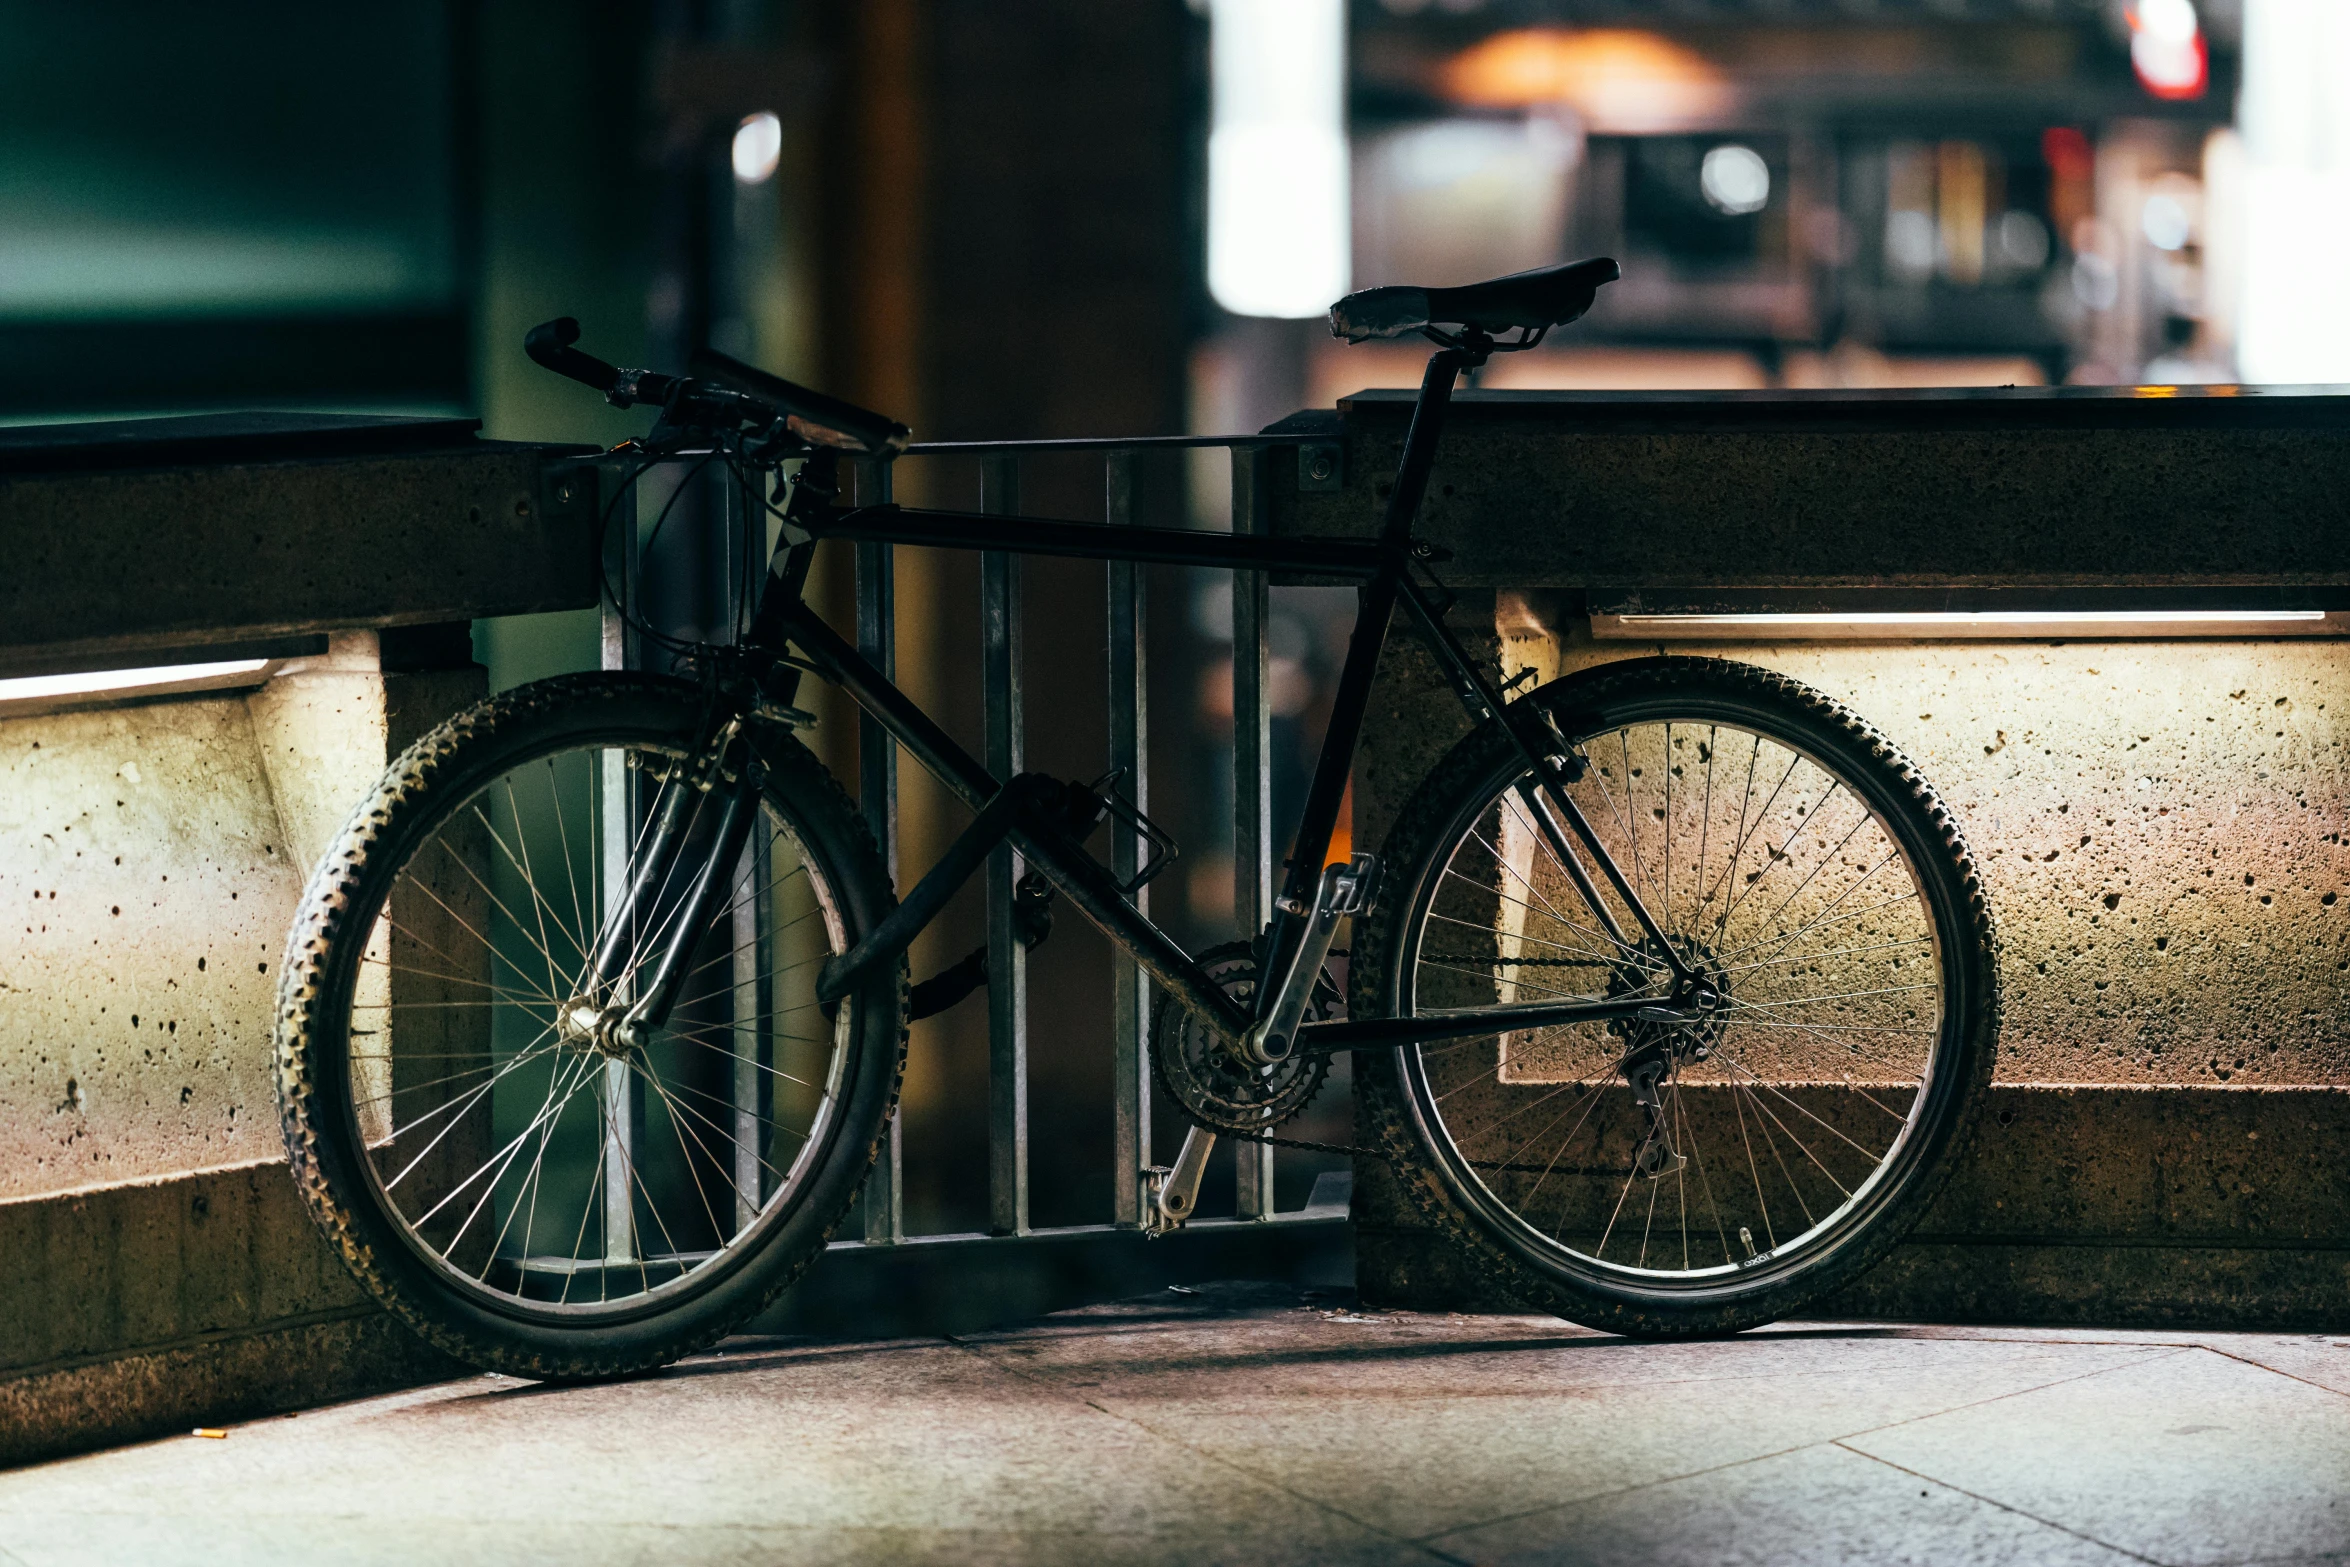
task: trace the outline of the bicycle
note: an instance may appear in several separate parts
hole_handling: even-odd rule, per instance
[[[660,418],[622,455],[718,466],[781,532],[735,641],[671,645],[691,679],[622,672],[557,677],[486,699],[416,742],[355,812],[307,887],[281,976],[277,1045],[283,1131],[307,1207],[367,1289],[429,1341],[472,1364],[539,1378],[624,1375],[701,1348],[763,1309],[806,1268],[855,1198],[896,1104],[910,1007],[906,946],[1001,842],[1025,856],[1024,938],[1062,897],[1136,960],[1158,989],[1153,1065],[1192,1124],[1175,1167],[1151,1173],[1151,1228],[1183,1222],[1217,1137],[1268,1138],[1319,1089],[1332,1055],[1354,1051],[1364,1115],[1414,1206],[1500,1294],[1591,1326],[1642,1335],[1724,1334],[1785,1316],[1852,1279],[1900,1239],[1946,1177],[1989,1075],[1999,1008],[1991,915],[1961,830],[1918,771],[1859,716],[1778,673],[1708,658],[1632,658],[1521,692],[1499,690],[1444,626],[1437,551],[1412,534],[1457,378],[1580,317],[1618,268],[1600,259],[1450,290],[1368,289],[1332,307],[1333,331],[1353,341],[1418,333],[1434,343],[1377,539],[1262,537],[844,503],[840,459],[889,460],[907,445],[903,425],[710,352],[684,378],[617,368],[579,350],[568,318],[528,334],[533,360]],[[815,550],[833,539],[1298,573],[1355,583],[1361,606],[1276,910],[1253,941],[1189,954],[1134,907],[1173,845],[1105,780],[996,779],[801,600]],[[1413,792],[1380,853],[1325,864],[1381,650],[1399,610],[1445,672],[1475,727]],[[799,738],[803,680],[831,682],[975,813],[970,827],[900,900],[849,798]],[[1123,884],[1084,846],[1106,822],[1150,849]],[[1343,1005],[1326,964],[1344,920],[1354,929]]]

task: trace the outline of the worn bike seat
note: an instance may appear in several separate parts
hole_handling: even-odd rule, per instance
[[[1522,272],[1471,285],[1432,289],[1401,285],[1378,287],[1349,294],[1332,306],[1329,315],[1333,335],[1352,342],[1401,336],[1432,326],[1450,326],[1494,334],[1513,329],[1535,332],[1576,320],[1592,306],[1598,287],[1621,277],[1620,268],[1612,258],[1594,259]]]

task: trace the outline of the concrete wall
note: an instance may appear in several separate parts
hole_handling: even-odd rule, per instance
[[[12,1263],[0,1288],[0,1461],[390,1385],[442,1364],[372,1307],[317,1237],[283,1173],[272,1082],[270,1023],[279,955],[307,872],[393,753],[482,690],[477,667],[383,673],[372,633],[336,635],[327,656],[288,663],[256,691],[0,717],[0,906],[16,928],[0,947],[0,1250]]]
[[[1944,1318],[2337,1325],[2350,1272],[2350,954],[2350,645],[2333,640],[1658,646],[1591,642],[1580,619],[1533,595],[1507,594],[1459,609],[1500,671],[1550,678],[1599,662],[1663,651],[1731,657],[1785,671],[1844,701],[1884,730],[1939,787],[1983,862],[2002,937],[2005,1022],[1990,1112],[1961,1173],[1899,1254],[1832,1309]],[[1459,731],[1430,721],[1457,708],[1415,648],[1398,648],[1357,784],[1358,832],[1376,842],[1407,789]],[[1377,1170],[1357,1184],[1364,1288],[1376,1298],[1458,1303],[1465,1294]]]

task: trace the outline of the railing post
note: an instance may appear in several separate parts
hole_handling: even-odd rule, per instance
[[[1235,914],[1242,940],[1255,940],[1271,916],[1270,710],[1267,705],[1269,589],[1262,571],[1233,571],[1234,858]],[[1268,494],[1269,451],[1261,445],[1232,448],[1233,528],[1237,534],[1269,533]],[[1273,1151],[1270,1145],[1235,1140],[1236,1212],[1243,1219],[1264,1218],[1274,1211]]]
[[[624,1063],[612,1062],[602,1072],[603,1121],[600,1140],[603,1258],[609,1264],[634,1260],[636,1248],[629,1172],[634,1152],[634,1102],[629,1071]],[[598,857],[602,867],[601,903],[606,920],[616,918],[625,900],[627,865],[637,820],[636,778],[620,750],[607,750],[601,760]],[[606,576],[629,604],[639,603],[641,578],[636,506],[637,487],[616,463],[598,466],[601,485],[627,484],[626,492],[611,502],[615,515],[604,540]],[[618,604],[607,599],[601,606],[599,663],[606,671],[639,668],[641,649]]]
[[[1142,1217],[1140,1170],[1151,1162],[1150,988],[1138,964],[1120,951],[1114,953],[1113,1223],[1121,1228],[1137,1227]],[[1109,766],[1124,770],[1124,786],[1137,813],[1148,812],[1147,568],[1135,562],[1107,562],[1107,601]],[[1105,517],[1112,526],[1133,524],[1133,452],[1113,451],[1105,459]],[[1139,868],[1144,847],[1139,835],[1116,827],[1112,835],[1112,870],[1122,883],[1131,880]],[[1148,888],[1133,895],[1137,910],[1148,914]]]
[[[1026,964],[1013,916],[1015,888],[1023,869],[1021,857],[1006,843],[990,853],[986,876],[987,1004],[989,1043],[989,1209],[992,1234],[1023,1235],[1029,1230]],[[1008,781],[1023,769],[1020,557],[1012,553],[984,552],[981,558],[985,766],[1000,780]],[[982,511],[992,514],[1016,514],[1020,507],[1018,458],[1007,455],[983,459]]]
[[[856,545],[855,597],[857,650],[892,681],[896,678],[894,611],[894,553],[888,543],[861,541]],[[887,732],[867,715],[859,714],[859,804],[862,817],[881,849],[893,889],[899,885],[897,818],[897,747]],[[864,1187],[864,1240],[871,1245],[895,1244],[903,1239],[903,1113],[891,1117],[882,1148]],[[883,504],[893,499],[893,469],[887,461],[860,464],[860,504]]]
[[[610,519],[602,540],[604,580],[614,585],[631,603],[639,597],[639,566],[637,546],[637,488],[631,467],[618,461],[603,461],[595,465],[599,503],[609,509]],[[621,615],[619,605],[606,596],[600,600],[599,667],[610,672],[638,667],[637,640]],[[613,489],[625,486],[616,497]]]

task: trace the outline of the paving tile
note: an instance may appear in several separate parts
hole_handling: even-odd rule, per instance
[[[788,1526],[799,1539],[833,1539],[817,1556],[862,1536],[882,1555],[921,1555],[916,1542],[933,1539],[946,1559],[969,1559],[976,1540],[1002,1540],[1004,1559],[1035,1559],[1052,1542],[1070,1559],[1217,1560],[1265,1545],[1296,1560],[1396,1561],[1396,1542],[949,1345],[919,1343],[871,1349],[790,1351],[699,1362],[650,1379],[596,1387],[549,1389],[475,1381],[460,1393],[256,1423],[219,1442],[184,1438],[0,1476],[0,1544],[46,1567],[27,1545],[68,1520],[82,1560],[268,1562],[266,1522],[298,1542],[347,1525],[412,1561],[442,1553],[428,1541],[483,1533],[526,1545],[544,1528],[612,1538],[611,1555],[549,1552],[544,1560],[633,1561],[626,1537],[685,1521],[725,1561],[735,1533]],[[124,1532],[108,1544],[101,1520]],[[221,1556],[224,1541],[250,1541]]]
[[[1404,1314],[1373,1325],[1296,1312],[1234,1323],[1174,1317],[1139,1323],[1104,1316],[1091,1334],[1065,1316],[1050,1333],[1003,1338],[974,1347],[1032,1376],[1056,1382],[1141,1425],[1400,1535],[1418,1536],[1739,1461],[2177,1351],[2167,1346],[1999,1344],[1788,1334],[1697,1344],[1644,1344],[1603,1337],[1519,1333]]]
[[[439,1563],[493,1563],[523,1567],[755,1567],[794,1563],[926,1567],[1233,1567],[1243,1564],[1292,1562],[1339,1567],[1413,1567],[1444,1560],[1417,1546],[1264,1535],[1222,1540],[1145,1533],[962,1530],[907,1528],[756,1528],[626,1524],[577,1525],[533,1519],[494,1524],[424,1517],[393,1520],[317,1519],[178,1520],[143,1518],[45,1521],[0,1560],[12,1567],[196,1567],[409,1567]]]
[[[2266,1556],[2309,1563],[2340,1547],[2350,1459],[2350,1406],[2339,1339],[1794,1323],[1714,1343],[1642,1345],[1543,1319],[1370,1313],[1271,1287],[1219,1287],[1062,1315],[965,1342],[748,1340],[638,1382],[563,1389],[484,1377],[237,1427],[222,1443],[184,1438],[0,1474],[0,1567],[373,1564],[472,1560],[554,1564],[798,1562],[1387,1564],[1436,1561],[2103,1562],[2106,1544],[2197,1566]]]
[[[2168,1358],[1853,1437],[1847,1446],[2158,1561],[2196,1567],[2350,1554],[2350,1398],[2206,1349],[2188,1349]]]
[[[2195,1341],[2214,1352],[2271,1370],[2350,1398],[2350,1337],[2338,1335],[2248,1335],[2208,1335]]]
[[[2208,1348],[2227,1356],[2256,1363],[2337,1392],[2350,1394],[2350,1337],[2340,1333],[2274,1334],[2171,1329],[2115,1329],[1941,1325],[1906,1325],[1895,1330],[1903,1337],[2068,1343],[2162,1344]],[[1834,1331],[1863,1327],[1871,1324],[1822,1324],[1810,1325]]]
[[[1683,1567],[1808,1567],[1850,1563],[1928,1567],[2122,1567],[2131,1557],[1832,1446],[1813,1447],[1662,1484],[1625,1491],[1438,1538],[1433,1545],[1482,1567],[1533,1564],[1675,1563]]]

